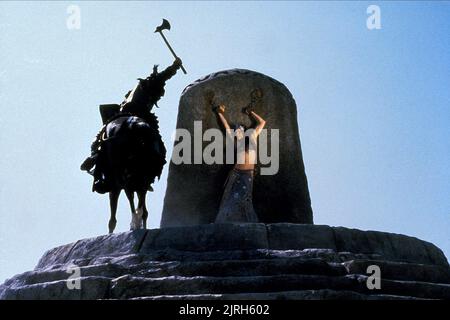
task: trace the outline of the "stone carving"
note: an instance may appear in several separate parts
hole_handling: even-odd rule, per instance
[[[255,72],[250,70],[242,69],[233,69],[229,70],[225,70],[213,73],[203,77],[195,81],[191,84],[185,87],[185,88],[182,93],[182,95],[188,90],[200,83],[222,76],[235,75],[237,74],[248,75],[250,74],[256,77],[260,77],[265,78],[270,81],[278,85],[284,86],[282,83],[272,78],[266,76],[260,73]]]
[[[185,88],[180,100],[178,113],[177,128],[187,129],[194,137],[194,121],[201,121],[203,131],[210,128],[222,129],[210,105],[226,105],[230,122],[244,124],[247,128],[252,125],[251,119],[241,110],[249,105],[249,100],[254,111],[266,120],[266,127],[270,136],[272,129],[279,129],[279,169],[276,175],[257,175],[254,182],[253,203],[260,222],[269,223],[276,222],[313,223],[311,204],[301,150],[297,120],[297,108],[291,93],[283,84],[263,74],[248,70],[235,69],[214,73],[196,81]],[[219,164],[175,164],[171,162],[169,170],[168,184],[165,197],[161,223],[161,227],[203,224],[214,222],[217,214],[225,180],[230,170],[230,166]],[[255,169],[259,171],[266,166],[258,162]],[[256,88],[263,94],[263,99],[258,98]],[[269,138],[269,151],[273,148]],[[192,150],[194,150],[194,141],[191,141]],[[202,147],[207,146],[208,142],[203,142]]]

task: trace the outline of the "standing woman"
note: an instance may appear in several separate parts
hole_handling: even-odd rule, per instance
[[[265,125],[265,120],[254,112],[246,110],[245,112],[255,120],[257,124],[255,128],[247,129],[243,126],[239,125],[233,130],[228,123],[224,115],[225,109],[224,104],[216,108],[216,112],[226,132],[226,137],[234,142],[236,153],[236,161],[233,168],[227,178],[218,214],[215,221],[216,223],[237,222],[258,222],[258,218],[254,210],[252,199],[254,172],[255,165],[257,160],[257,138],[261,132]],[[248,143],[245,142],[248,137]]]

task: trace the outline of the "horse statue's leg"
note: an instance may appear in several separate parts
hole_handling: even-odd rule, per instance
[[[142,212],[143,228],[146,229],[147,229],[147,222],[148,212],[146,206],[146,195],[147,191],[145,190],[143,191],[141,191],[137,192],[138,200],[138,211],[140,208]]]
[[[114,230],[116,226],[117,221],[116,220],[116,216],[118,200],[120,194],[120,190],[116,190],[109,192],[110,205],[111,215],[108,226],[109,228],[109,233],[113,233]]]
[[[135,212],[134,196],[134,192],[133,192],[129,190],[125,189],[125,192],[129,202],[130,208],[133,215]]]
[[[129,190],[125,190],[127,197],[129,201],[132,214],[132,220],[130,226],[130,230],[142,229],[142,212],[138,206],[137,210],[135,209],[134,200],[134,192]]]

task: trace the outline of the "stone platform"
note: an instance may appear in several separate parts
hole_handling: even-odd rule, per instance
[[[276,224],[216,224],[133,231],[84,239],[52,249],[45,253],[34,270],[13,277],[0,286],[0,299],[250,299],[450,299],[450,268],[446,258],[440,249],[428,242],[404,235],[327,226],[280,223]],[[368,265],[378,265],[381,271],[381,290],[368,290],[366,283],[369,274],[365,272]],[[68,268],[74,265],[80,266],[81,290],[67,288]]]

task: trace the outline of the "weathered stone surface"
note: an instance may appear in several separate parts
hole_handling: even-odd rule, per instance
[[[0,286],[0,299],[126,299],[130,298],[151,299],[386,299],[450,299],[450,268],[445,257],[439,249],[430,243],[415,238],[394,234],[372,231],[367,232],[351,229],[309,225],[295,225],[282,223],[269,225],[259,224],[214,224],[128,232],[82,240],[50,250],[43,256],[35,270],[16,275]],[[369,290],[366,283],[368,278],[367,269],[368,265],[377,265],[381,271],[381,290]],[[69,290],[66,283],[69,278],[68,267],[77,264],[80,268],[81,290]]]
[[[199,251],[249,249],[268,248],[266,226],[263,224],[210,224],[208,225],[203,225],[183,227],[176,227],[150,230],[147,235],[142,246],[141,250],[142,254],[149,250],[171,248],[177,250]]]
[[[163,278],[148,278],[124,276],[113,281],[111,291],[112,297],[120,299],[134,297],[138,295],[159,295],[182,294],[229,293],[254,292],[267,292],[289,290],[294,290],[298,288],[309,289],[326,289],[326,288],[347,290],[359,285],[356,280],[348,277],[335,277],[300,275],[276,275],[272,276],[212,277],[199,276],[197,277],[188,277],[174,276]]]
[[[75,242],[73,243],[57,247],[49,250],[43,255],[38,263],[37,268],[42,268],[46,266],[52,266],[65,263],[67,257],[75,244]]]
[[[245,260],[204,261],[198,262],[182,262],[162,264],[156,267],[154,266],[146,267],[146,264],[134,267],[129,271],[134,275],[158,277],[166,277],[170,275],[188,277],[193,277],[198,275],[214,277],[235,276],[258,276],[271,275],[294,274],[310,274],[335,276],[348,274],[346,268],[340,264],[331,264],[319,259],[315,259],[305,260],[301,258],[281,258],[269,260],[265,259]],[[139,272],[133,273],[134,269]]]
[[[327,248],[336,250],[336,247],[333,230],[330,226],[322,225],[305,225],[297,224],[282,223],[278,224],[274,224],[268,225],[268,239],[270,248],[279,250],[296,249],[319,248]]]
[[[355,229],[351,229],[340,227],[333,228],[335,236],[336,248],[339,251],[345,251],[363,253],[379,254],[388,259],[392,259],[398,261],[404,261],[427,264],[439,264],[448,265],[448,262],[441,250],[435,246],[426,242],[413,237],[398,234],[372,231],[363,231]]]
[[[384,279],[405,280],[413,279],[418,281],[450,284],[450,276],[449,269],[439,265],[431,265],[407,263],[389,261],[371,260],[353,260],[343,263],[349,274],[365,274],[368,266],[373,265],[379,266],[382,271],[382,276]]]
[[[86,277],[80,278],[81,284],[81,289],[79,290],[74,289],[70,290],[67,285],[67,280],[63,280],[36,284],[25,286],[8,288],[7,290],[1,291],[0,289],[0,299],[13,300],[87,300],[98,299],[101,297],[107,297],[110,283],[110,279],[99,277]]]
[[[389,280],[381,278],[381,288],[377,292],[382,294],[405,295],[421,298],[440,299],[447,299],[450,295],[450,284],[440,284],[417,281]],[[369,293],[374,291],[367,288],[367,283],[368,277],[365,275],[350,275],[349,277],[355,279],[359,282],[359,291],[363,293]]]
[[[404,296],[400,296],[377,294],[367,295],[351,291],[340,290],[338,291],[326,289],[320,290],[309,290],[289,291],[275,292],[253,293],[227,294],[214,294],[170,295],[166,295],[143,297],[133,298],[133,300],[421,300],[419,298]]]
[[[352,276],[339,276],[333,277],[318,275],[273,275],[267,276],[212,277],[203,276],[191,277],[172,276],[163,278],[151,278],[124,276],[112,281],[111,298],[124,299],[145,295],[201,294],[256,292],[290,291],[300,288],[308,290],[326,289],[352,291],[369,294],[374,292],[366,287],[367,276],[358,275]],[[381,289],[376,292],[381,294],[408,295],[425,298],[443,299],[450,296],[450,285],[403,281],[386,280],[382,279]]]
[[[211,103],[227,105],[226,116],[232,124],[240,124],[251,125],[250,118],[241,111],[251,102],[251,92],[259,88],[263,93],[262,101],[255,106],[254,110],[266,120],[266,129],[279,129],[279,172],[274,175],[257,175],[254,182],[253,199],[255,210],[261,222],[268,223],[281,222],[312,223],[313,219],[310,199],[300,143],[297,119],[297,107],[289,90],[281,83],[265,75],[247,70],[236,69],[214,73],[201,79],[188,86],[181,96],[178,113],[177,128],[187,129],[193,136],[194,130],[194,121],[202,121],[203,131],[210,128],[222,129],[212,109]],[[168,183],[165,197],[161,223],[161,227],[192,225],[210,223],[215,221],[223,189],[223,184],[231,167],[224,165],[188,164],[176,165],[171,162],[169,169]],[[194,151],[194,142],[192,138],[191,145]],[[210,142],[203,142],[203,148]]]
[[[267,225],[259,223],[255,224],[213,224],[182,227],[176,227],[148,230],[142,230],[102,236],[95,238],[80,240],[75,243],[59,247],[48,251],[41,259],[36,268],[40,269],[77,262],[77,266],[89,264],[91,259],[96,259],[97,263],[103,263],[98,257],[122,257],[132,254],[151,254],[155,255],[158,250],[167,250],[163,253],[168,254],[167,249],[184,252],[211,252],[229,252],[235,250],[248,250],[257,249],[280,250],[325,249],[330,249],[335,252],[340,252],[341,256],[348,252],[351,256],[343,258],[348,260],[356,254],[363,254],[368,255],[373,259],[386,259],[423,264],[432,264],[448,266],[447,259],[440,249],[430,243],[411,237],[396,234],[373,231],[364,231],[339,227],[291,224],[284,223]]]
[[[137,253],[147,233],[147,230],[137,230],[132,232],[128,232],[121,234],[110,234],[99,237],[76,242],[66,259],[67,261],[78,258],[89,258],[101,255],[113,255],[118,256],[130,253]]]
[[[88,239],[84,239],[68,245],[61,246],[46,252],[37,265],[37,269],[49,267],[56,264],[65,264],[69,262],[75,262],[75,260],[85,259],[89,259],[94,257],[111,255],[118,256],[137,252],[142,244],[144,238],[147,233],[147,230],[135,230],[137,231],[114,234],[110,234]]]

